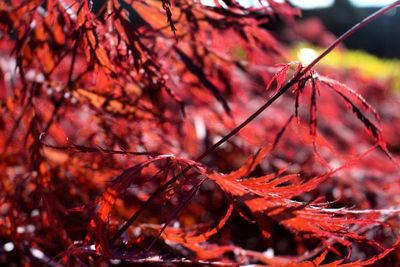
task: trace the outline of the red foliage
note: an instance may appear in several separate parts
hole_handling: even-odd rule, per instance
[[[299,11],[280,1],[267,0],[262,8],[244,8],[235,1],[216,1],[212,8],[195,1],[132,1],[18,0],[0,2],[0,168],[1,172],[0,195],[0,263],[11,265],[95,265],[121,262],[180,265],[227,265],[254,264],[278,266],[361,266],[374,264],[393,266],[400,260],[398,245],[400,184],[398,166],[400,131],[399,96],[387,89],[389,83],[332,68],[312,68],[327,53],[356,30],[385,11],[380,11],[337,40],[321,56],[307,67],[297,63],[277,64],[286,60],[285,47],[275,35],[260,26],[276,23],[277,18],[296,28],[295,17]],[[316,34],[298,27],[297,32],[315,42]],[[385,10],[400,5],[398,1]]]

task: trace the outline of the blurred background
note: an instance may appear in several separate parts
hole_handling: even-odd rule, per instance
[[[316,17],[321,19],[326,28],[335,35],[339,36],[341,34],[370,14],[387,5],[395,1],[381,0],[321,0],[317,1],[307,0],[289,0],[292,4],[302,9],[303,19],[312,18]],[[345,47],[352,49],[363,50],[379,57],[388,58],[400,58],[400,12],[395,10],[385,15],[361,30],[345,41]]]
[[[301,20],[313,19],[317,18],[321,20],[327,29],[335,35],[339,36],[364,18],[381,8],[396,1],[393,0],[320,0],[316,1],[312,0],[288,0],[286,1],[302,10],[302,16]],[[369,26],[364,28],[345,41],[345,46],[351,49],[362,50],[382,58],[400,58],[400,27],[395,26],[400,24],[400,15],[398,10],[393,10],[377,20]],[[244,7],[260,7],[260,0],[238,0]],[[200,0],[203,4],[213,6],[215,0]]]

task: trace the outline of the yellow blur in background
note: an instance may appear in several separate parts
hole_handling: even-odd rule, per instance
[[[319,65],[332,67],[343,68],[350,70],[356,69],[365,75],[371,77],[378,79],[389,80],[393,89],[400,91],[400,60],[394,59],[382,59],[362,51],[354,50],[334,50],[325,57],[319,64]],[[300,43],[291,49],[290,55],[293,60],[297,60],[306,65],[308,64],[322,52],[323,48],[313,47],[312,45],[305,43]]]

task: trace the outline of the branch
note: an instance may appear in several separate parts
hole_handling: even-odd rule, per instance
[[[311,63],[304,67],[293,77],[285,84],[277,92],[252,114],[230,132],[223,137],[217,142],[208,148],[193,161],[200,161],[217,149],[220,146],[234,136],[245,127],[249,124],[270,106],[281,96],[304,76],[308,72],[327,55],[338,45],[359,30],[374,20],[380,17],[385,13],[400,5],[400,0],[399,0],[377,11],[355,25],[337,39],[316,58]],[[159,187],[138,210],[134,213],[111,239],[111,243],[114,243],[129,227],[141,214],[154,199],[167,188],[181,177],[192,168],[188,166],[179,174],[173,177],[167,182]]]

